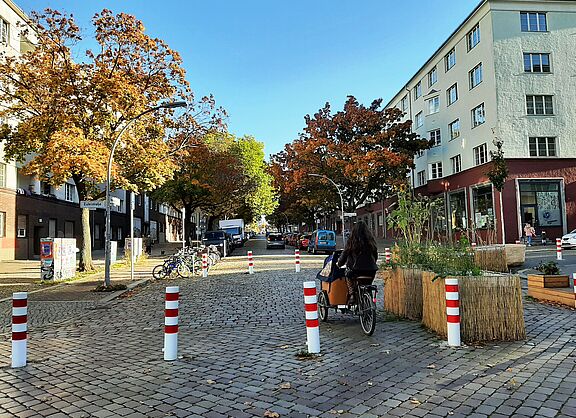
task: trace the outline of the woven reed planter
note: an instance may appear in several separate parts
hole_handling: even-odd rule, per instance
[[[504,245],[498,245],[477,247],[475,251],[475,264],[484,270],[499,272],[508,272],[510,266],[519,266],[524,264],[526,247],[522,244],[506,244]]]
[[[523,310],[522,295],[519,276],[509,275],[484,275],[486,276],[459,277],[461,332],[462,341],[468,343],[486,341],[512,341],[523,340],[526,336]],[[423,272],[422,277],[423,301],[422,323],[445,339],[447,333],[445,291],[445,282],[442,278],[432,281],[436,275],[431,272]]]
[[[407,318],[413,320],[420,320],[422,317],[422,271],[419,269],[405,268],[395,268],[388,271],[388,276],[384,288],[384,309],[400,317]]]

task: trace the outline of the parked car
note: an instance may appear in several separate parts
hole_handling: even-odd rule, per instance
[[[572,248],[576,247],[576,229],[574,230],[573,230],[569,233],[563,236],[562,239],[561,243],[563,248]]]
[[[304,234],[300,236],[299,241],[298,248],[301,250],[307,250],[307,249],[309,245],[309,241],[311,237],[311,234]]]
[[[316,254],[319,252],[332,252],[336,250],[336,235],[334,231],[326,230],[317,230],[313,232],[308,244],[308,253],[313,252],[311,253]]]
[[[266,242],[266,247],[267,249],[271,249],[276,248],[285,249],[285,243],[283,235],[279,233],[272,232],[268,234]]]
[[[215,231],[206,231],[202,240],[202,244],[207,246],[212,245],[216,246],[221,255],[222,256],[226,256],[232,253],[234,249],[234,242],[231,235],[222,230]]]

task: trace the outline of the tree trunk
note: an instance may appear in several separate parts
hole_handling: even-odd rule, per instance
[[[91,249],[90,213],[90,210],[84,207],[81,211],[82,220],[81,224],[82,236],[80,243],[80,254],[79,271],[91,271],[95,270],[92,258]]]

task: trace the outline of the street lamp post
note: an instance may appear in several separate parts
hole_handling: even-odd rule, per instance
[[[120,131],[113,143],[108,161],[106,187],[105,193],[106,211],[105,242],[105,286],[110,286],[111,254],[111,227],[110,218],[111,214],[110,207],[110,184],[113,158],[115,150],[123,134],[127,129],[130,126],[141,117],[147,114],[164,108],[166,109],[183,107],[187,106],[186,102],[179,101],[177,102],[165,103],[146,110],[129,120]],[[134,248],[132,247],[130,252],[134,253]],[[131,232],[131,238],[133,234],[133,229]]]
[[[289,225],[289,220],[287,216],[283,211],[282,213],[286,219],[286,232],[290,232],[288,231]]]
[[[328,177],[324,175],[318,174],[307,174],[310,176],[318,177],[323,178],[327,180],[334,185],[338,192],[340,197],[341,203],[341,212],[342,230],[343,244],[346,245],[346,236],[344,231],[345,225],[344,207],[343,198],[340,188],[335,182]]]

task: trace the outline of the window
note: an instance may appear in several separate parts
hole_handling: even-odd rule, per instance
[[[136,195],[136,200],[137,206],[142,206],[142,195],[138,194],[140,195]]]
[[[120,241],[123,239],[123,231],[122,227],[118,227],[117,232],[117,240]]]
[[[424,151],[423,150],[419,150],[418,152],[417,150],[416,157],[417,158],[419,158],[423,156],[424,155]]]
[[[68,201],[73,201],[75,196],[75,185],[69,184],[70,183],[65,183],[65,200]]]
[[[469,78],[470,90],[474,88],[481,83],[483,79],[482,64],[483,63],[480,63],[469,72]]]
[[[74,221],[65,221],[65,232],[64,230],[65,236],[63,237],[68,238],[73,238],[75,237],[74,232],[75,228]]]
[[[7,165],[4,163],[0,163],[0,187],[6,187],[6,169]]]
[[[473,189],[474,224],[476,229],[494,229],[494,214],[492,194],[492,185],[487,185],[474,188]]]
[[[468,228],[467,214],[466,205],[466,195],[464,191],[458,191],[460,192],[451,193],[449,196],[449,209],[450,225],[452,230],[456,230],[459,229],[463,230]]]
[[[417,185],[420,186],[424,185],[426,181],[425,175],[425,171],[424,170],[417,172]]]
[[[487,162],[487,147],[486,143],[483,144],[477,147],[473,148],[474,158],[474,162],[476,166],[479,165],[483,164]]]
[[[460,154],[450,158],[452,167],[452,173],[455,174],[461,171],[462,167],[461,160],[461,156]]]
[[[450,87],[447,91],[447,102],[448,106],[449,106],[458,100],[457,83],[456,83]]]
[[[437,76],[437,67],[435,66],[428,74],[428,83],[429,87],[430,87],[436,83],[438,79]]]
[[[454,139],[460,136],[460,123],[459,119],[456,119],[456,120],[449,124],[450,140]]]
[[[527,95],[526,99],[527,115],[553,115],[553,101],[551,95]]]
[[[422,126],[423,124],[423,117],[422,112],[418,112],[420,113],[416,114],[415,119],[416,128],[418,128]]]
[[[524,53],[524,72],[541,73],[551,73],[550,58],[550,54],[546,53]]]
[[[0,212],[0,237],[5,237],[6,235],[6,212]]]
[[[56,238],[57,236],[57,219],[51,218],[49,220],[49,228],[48,236],[52,238]]]
[[[556,137],[529,137],[529,155],[532,157],[553,157],[557,156],[556,145]]]
[[[456,62],[456,55],[454,47],[445,57],[445,70],[446,72],[450,70],[451,68],[455,66]]]
[[[547,32],[547,21],[545,13],[537,12],[520,12],[521,26],[521,32]]]
[[[6,21],[0,17],[0,44],[8,46],[9,44],[9,34],[10,24]]]
[[[405,112],[408,110],[408,97],[407,95],[403,97],[401,101],[401,109],[404,113]]]
[[[485,123],[485,114],[484,103],[483,103],[472,110],[472,126],[473,128]]]
[[[429,114],[433,114],[439,112],[439,97],[437,96],[428,100],[428,106]]]
[[[418,99],[422,94],[421,82],[418,82],[416,86],[414,88],[414,98],[417,99]]]
[[[467,43],[468,51],[469,51],[475,47],[476,45],[480,43],[480,30],[479,25],[477,25],[468,33],[467,38]]]
[[[95,224],[94,227],[94,239],[96,240],[100,240],[100,228],[101,228],[100,224]]]
[[[40,190],[41,194],[46,195],[50,195],[51,193],[51,186],[48,182],[42,181],[40,183]]]
[[[430,131],[429,134],[429,138],[433,145],[431,146],[437,146],[441,145],[441,130],[439,129],[435,129],[437,130]]]
[[[25,215],[18,215],[17,220],[17,237],[21,238],[25,238],[27,235],[27,216]]]
[[[547,227],[562,226],[562,211],[560,187],[560,181],[556,180],[519,180],[520,198],[520,206],[523,224],[527,222],[536,227]]]
[[[430,178],[433,179],[437,179],[442,177],[443,176],[442,171],[442,162],[438,162],[430,164]]]

